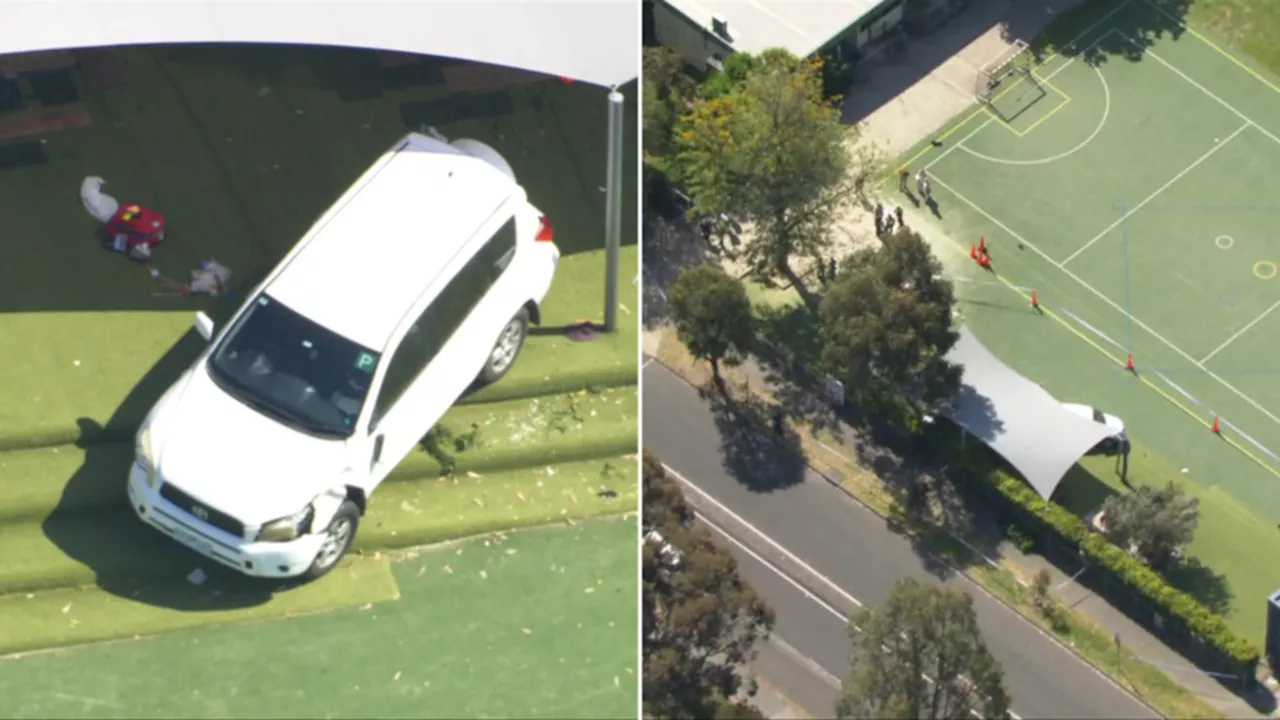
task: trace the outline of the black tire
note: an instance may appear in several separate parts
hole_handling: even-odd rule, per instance
[[[528,308],[522,307],[503,328],[477,378],[478,385],[483,386],[493,383],[505,376],[515,362],[526,340],[530,321]]]
[[[331,536],[341,525],[346,525],[345,535],[334,547],[327,542],[322,548],[307,571],[303,574],[302,579],[306,581],[316,580],[334,569],[349,550],[357,534],[360,522],[360,510],[351,500],[345,500],[324,530],[325,536]]]

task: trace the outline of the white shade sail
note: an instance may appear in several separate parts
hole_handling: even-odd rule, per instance
[[[529,70],[608,87],[623,84],[639,77],[640,0],[0,0],[0,54],[119,45],[226,42],[334,45],[450,57]]]

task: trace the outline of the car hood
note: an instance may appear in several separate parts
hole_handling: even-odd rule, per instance
[[[1101,412],[1104,426],[1111,430],[1114,436],[1123,437],[1125,434],[1125,427],[1123,421],[1119,418],[1106,412]],[[1075,403],[1061,403],[1062,407],[1072,413],[1090,421],[1096,421],[1094,414],[1095,410],[1091,406]]]
[[[343,441],[317,438],[285,426],[235,399],[217,386],[202,363],[190,370],[180,390],[165,399],[165,406],[156,409],[151,428],[158,473],[163,481],[174,485],[209,506],[229,514],[251,527],[300,511],[318,494],[336,482],[345,466],[346,445]]]

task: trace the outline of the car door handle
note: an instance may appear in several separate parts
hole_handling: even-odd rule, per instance
[[[380,461],[385,439],[385,435],[378,435],[375,439],[373,449],[371,464],[375,464]]]

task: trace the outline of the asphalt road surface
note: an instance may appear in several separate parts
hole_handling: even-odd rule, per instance
[[[643,371],[643,444],[683,481],[686,499],[743,562],[742,571],[777,611],[776,640],[763,649],[755,670],[804,709],[818,716],[830,715],[836,692],[832,680],[847,676],[849,643],[842,619],[862,603],[880,603],[895,580],[907,574],[923,581],[953,583],[970,591],[987,646],[1003,666],[1015,713],[1022,718],[1154,718],[1160,717],[1010,609],[957,574],[940,581],[906,539],[889,530],[883,521],[807,468],[797,470],[794,484],[766,491],[752,489],[726,471],[721,435],[709,405],[693,388],[658,363],[647,363]]]

